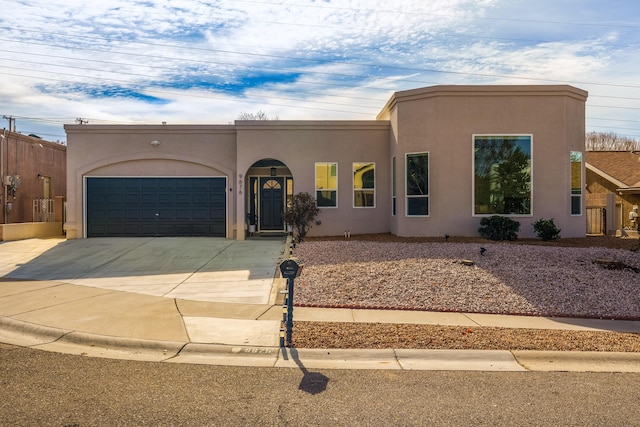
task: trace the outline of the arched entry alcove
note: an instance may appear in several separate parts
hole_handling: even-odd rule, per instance
[[[293,178],[289,169],[286,165],[277,159],[267,158],[255,162],[246,173],[246,191],[245,212],[247,212],[247,229],[249,236],[257,234],[273,234],[286,232],[286,225],[282,218],[283,210],[293,194]]]

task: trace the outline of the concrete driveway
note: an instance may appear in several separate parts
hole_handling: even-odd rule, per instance
[[[89,336],[91,340],[133,339],[169,342],[269,346],[278,346],[282,304],[279,290],[284,288],[284,280],[277,277],[277,268],[285,252],[285,239],[262,239],[238,241],[215,238],[94,238],[73,240],[55,239],[33,239],[0,243],[0,338],[9,333],[10,342],[28,345],[38,344],[57,352],[63,340],[78,334]],[[48,334],[52,336],[51,342],[41,343]],[[29,331],[36,334],[29,339]]]
[[[59,239],[32,239],[20,241],[4,242],[0,244],[0,277],[7,279],[19,279],[49,281],[113,290],[196,301],[225,302],[251,304],[274,304],[274,280],[277,266],[285,250],[284,239],[269,239],[238,241],[219,238],[179,238],[100,238],[69,240]]]

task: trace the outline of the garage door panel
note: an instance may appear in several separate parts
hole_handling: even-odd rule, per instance
[[[140,191],[141,187],[141,182],[137,180],[124,179],[120,179],[120,183],[121,183],[123,189],[127,190],[127,192],[135,193]]]
[[[196,215],[192,215],[192,210],[187,208],[176,208],[175,211],[175,218],[178,220],[186,221],[192,219],[197,219]]]
[[[226,236],[226,178],[87,178],[87,237],[110,236]]]
[[[175,216],[175,212],[176,210],[173,206],[172,204],[161,204],[161,206],[157,208],[157,211],[156,211],[161,219],[169,218]]]
[[[140,211],[140,216],[139,220],[148,221],[153,220],[157,220],[157,215],[156,217],[157,209],[155,208],[142,208]]]
[[[139,226],[139,230],[140,236],[154,236],[158,235],[158,225],[155,223],[140,223]]]
[[[127,223],[125,224],[119,228],[119,232],[115,235],[118,236],[122,235],[129,236],[135,236],[140,232],[141,224],[139,223]],[[114,231],[117,227],[113,227]]]
[[[171,194],[162,193],[157,196],[158,198],[158,203],[161,205],[174,205],[176,201],[176,195],[172,194]],[[165,190],[159,189],[161,190],[159,191],[167,191]]]
[[[139,194],[137,194],[125,193],[124,195],[123,193],[124,202],[127,206],[128,205],[132,204],[137,205],[140,203],[141,199]]]
[[[177,194],[175,197],[175,204],[178,206],[184,205],[185,206],[190,206],[192,203],[192,198],[191,194],[187,194],[181,193],[183,194]]]
[[[192,210],[192,215],[194,219],[201,220],[205,220],[214,219],[215,217],[216,216],[212,216],[212,212],[208,209],[198,209],[196,208]]]
[[[126,208],[124,212],[124,217],[128,222],[131,221],[135,221],[139,219],[141,214],[140,209],[130,208]]]
[[[121,222],[124,218],[124,214],[123,210],[119,209],[113,210],[115,209],[110,209],[107,213],[107,220],[111,222]]]
[[[154,206],[158,205],[158,195],[155,193],[150,194],[148,193],[142,193],[140,202],[144,205],[154,205]],[[145,190],[141,190],[144,191],[151,191],[147,189]],[[157,191],[154,188],[153,191]]]
[[[106,220],[107,216],[107,211],[106,209],[98,208],[94,208],[88,215],[88,219],[91,220],[93,219],[98,220]]]

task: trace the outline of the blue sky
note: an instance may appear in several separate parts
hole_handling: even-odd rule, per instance
[[[636,0],[399,0],[395,2],[376,0],[107,0],[0,0],[0,114],[15,117],[18,132],[37,134],[48,140],[65,140],[63,125],[82,118],[92,124],[231,123],[241,114],[261,111],[284,120],[373,119],[393,92],[438,84],[570,84],[588,91],[587,131],[608,131],[640,140],[640,3]],[[0,127],[9,127],[5,119]]]

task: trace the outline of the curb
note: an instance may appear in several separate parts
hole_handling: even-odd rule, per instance
[[[519,364],[528,370],[539,372],[608,372],[631,373],[640,373],[640,353],[622,352],[582,352],[574,351],[564,352],[521,350],[514,350],[512,353]]]
[[[13,319],[8,317],[0,317],[0,340],[7,343],[22,346],[32,346],[55,341],[72,331],[57,328],[49,327]],[[8,339],[9,341],[4,341]]]
[[[234,366],[297,368],[306,371],[310,369],[340,369],[484,371],[515,372],[629,372],[640,373],[640,353],[512,350],[446,350],[424,349],[305,349],[184,342],[160,341],[99,335],[44,326],[0,316],[0,342],[13,345],[60,353],[114,359],[158,362]]]

